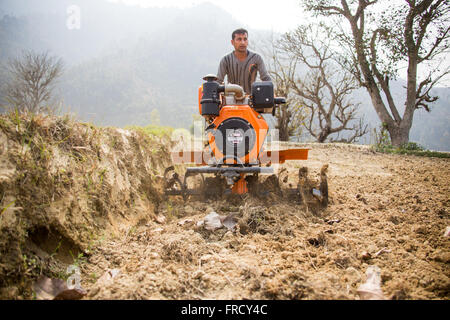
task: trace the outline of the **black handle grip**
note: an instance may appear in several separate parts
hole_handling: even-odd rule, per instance
[[[282,97],[275,97],[274,99],[274,103],[275,105],[284,104],[286,103],[286,98]]]

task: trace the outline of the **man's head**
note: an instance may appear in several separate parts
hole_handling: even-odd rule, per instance
[[[237,52],[239,52],[243,53],[247,51],[248,41],[248,34],[247,30],[241,28],[234,31],[233,30],[231,44],[232,44]]]

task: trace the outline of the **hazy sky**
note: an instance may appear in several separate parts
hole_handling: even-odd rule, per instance
[[[300,7],[299,0],[245,0],[154,0],[106,0],[112,2],[122,2],[129,5],[139,5],[145,7],[179,7],[183,8],[205,2],[210,2],[222,8],[227,11],[236,19],[242,22],[244,27],[271,30],[279,32],[285,32],[294,28],[302,22],[303,11]]]

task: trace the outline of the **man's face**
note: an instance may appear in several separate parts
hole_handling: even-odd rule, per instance
[[[237,52],[239,52],[243,53],[247,51],[248,41],[248,37],[246,33],[242,34],[235,34],[234,38],[231,42]]]

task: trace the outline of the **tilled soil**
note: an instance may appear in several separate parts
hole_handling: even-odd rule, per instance
[[[373,153],[366,147],[339,145],[310,145],[309,160],[285,163],[293,183],[300,167],[308,166],[311,178],[316,178],[320,168],[324,163],[329,163],[328,176],[330,200],[328,208],[318,212],[306,208],[302,203],[271,197],[264,200],[249,197],[240,201],[215,201],[203,202],[193,199],[185,204],[179,199],[171,199],[161,205],[161,216],[156,221],[128,229],[124,234],[108,237],[98,243],[81,266],[82,286],[89,292],[83,299],[361,299],[356,289],[366,281],[366,271],[371,264],[381,269],[381,288],[386,299],[448,299],[450,290],[450,238],[443,235],[450,223],[449,209],[450,203],[450,163],[448,159],[427,158]],[[238,221],[237,231],[232,232],[224,228],[209,232],[196,224],[212,211],[225,215],[234,214]],[[112,279],[98,278],[113,268],[119,273]]]

